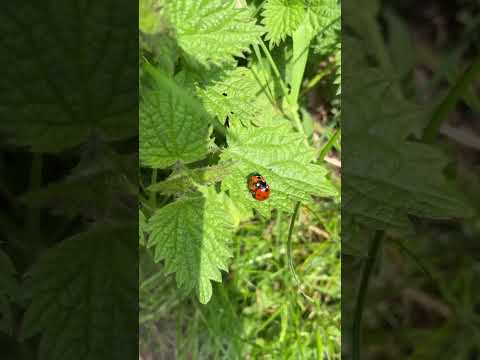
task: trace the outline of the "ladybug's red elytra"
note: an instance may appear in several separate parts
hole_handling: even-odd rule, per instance
[[[248,177],[248,187],[252,195],[255,199],[259,201],[263,201],[267,199],[269,197],[270,193],[270,186],[266,183],[266,179],[265,177],[260,175],[261,174],[253,174]]]

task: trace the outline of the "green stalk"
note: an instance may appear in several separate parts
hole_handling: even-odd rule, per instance
[[[279,249],[282,242],[282,223],[283,217],[282,219],[283,212],[280,210],[278,210],[276,220],[277,225],[276,228],[277,236],[275,250],[277,253],[278,255],[278,249]]]
[[[338,129],[331,137],[327,143],[322,149],[319,155],[319,161],[323,161],[326,155],[329,153],[335,142],[340,133],[340,132]]]
[[[303,79],[307,61],[309,53],[309,49],[311,37],[307,25],[302,25],[292,34],[293,46],[293,56],[291,66],[291,91],[287,98],[289,104],[290,110],[297,128],[304,136],[306,144],[308,144],[304,129],[299,117],[298,110],[299,107],[298,100]]]
[[[302,289],[300,280],[297,274],[293,263],[292,242],[292,236],[295,223],[298,212],[301,202],[297,202],[295,206],[294,211],[291,218],[288,236],[287,245],[287,256],[289,268],[292,275],[298,287],[299,291],[308,301],[313,302],[314,300],[305,293]]]
[[[272,69],[272,70],[279,81],[283,94],[284,97],[288,99],[288,89],[287,89],[279,71],[269,51],[264,42],[260,38],[260,45],[267,58]]]
[[[293,57],[291,72],[292,76],[291,81],[291,91],[289,96],[290,104],[298,105],[298,100],[308,57],[309,51],[310,41],[310,37],[308,31],[307,26],[301,26],[292,34],[293,46]]]
[[[291,98],[285,84],[277,67],[269,51],[263,41],[261,41],[260,44],[270,64],[275,75],[279,81],[282,90],[283,96],[286,100],[288,104],[288,113],[295,124],[295,125],[300,133],[303,134],[305,143],[308,145],[308,141],[306,136],[298,114],[298,106],[296,103],[292,103]],[[303,70],[302,75],[303,77]]]
[[[377,230],[373,239],[371,242],[368,253],[368,257],[364,266],[362,273],[361,281],[357,297],[357,301],[354,313],[353,328],[353,339],[352,360],[360,360],[360,349],[361,327],[362,318],[365,301],[373,267],[377,258],[384,233],[385,232]]]
[[[253,44],[253,48],[261,69],[264,75],[265,83],[266,81],[265,86],[267,90],[267,97],[274,108],[275,107],[276,107],[274,96],[269,84],[268,74],[269,74],[263,61],[260,50],[257,44]],[[260,84],[263,88],[261,81],[257,80]],[[254,76],[256,76],[255,72],[254,74],[253,72]]]
[[[380,66],[383,70],[385,74],[394,74],[396,70],[385,44],[385,42],[382,31],[381,31],[377,21],[376,17],[369,17],[365,19],[365,36],[368,40],[378,61]],[[391,85],[394,96],[401,101],[404,97],[400,85],[396,82]]]
[[[423,140],[428,143],[432,143],[437,135],[442,123],[455,107],[457,103],[467,90],[469,85],[475,80],[477,76],[480,76],[480,56],[478,56],[459,78],[455,85],[450,90],[445,98],[435,110],[429,123],[424,132]]]
[[[420,269],[429,279],[432,283],[433,284],[435,284],[435,287],[439,288],[435,279],[432,274],[428,269],[422,262],[418,256],[412,251],[405,246],[402,242],[398,240],[394,240],[394,242],[402,252],[403,252],[413,260],[414,262]]]
[[[287,257],[290,270],[293,277],[297,284],[298,286],[299,284],[299,280],[295,270],[293,262],[292,249],[292,234],[299,208],[301,203],[297,202],[295,206],[294,211],[291,218],[288,236],[287,245]]]

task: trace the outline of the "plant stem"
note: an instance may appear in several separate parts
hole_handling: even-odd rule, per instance
[[[305,142],[308,146],[308,141],[302,124],[299,117],[298,112],[299,105],[298,104],[298,100],[303,79],[306,65],[309,53],[310,39],[311,39],[307,25],[299,27],[294,33],[292,37],[293,43],[293,53],[291,65],[291,91],[287,98],[291,112],[293,116],[296,125],[300,133],[304,135]]]
[[[257,80],[262,88],[263,89],[267,88],[266,89],[268,90],[267,97],[273,107],[277,107],[276,106],[274,97],[273,92],[270,87],[268,75],[269,72],[267,70],[262,58],[260,50],[257,44],[253,45],[254,52],[256,56],[258,61],[265,80],[265,86],[263,86],[261,81]],[[252,70],[252,72],[256,78],[257,77],[255,73]]]
[[[442,123],[446,118],[449,113],[453,110],[459,100],[468,88],[469,85],[475,80],[476,76],[480,76],[480,56],[478,56],[459,78],[455,85],[450,90],[445,98],[435,110],[429,123],[424,132],[423,140],[428,143],[433,142],[440,128]]]
[[[415,263],[427,277],[428,277],[432,284],[434,284],[436,288],[440,288],[439,287],[435,279],[432,274],[428,269],[422,262],[418,256],[412,251],[405,246],[402,242],[398,240],[394,240],[393,242],[397,245],[399,249],[412,259]]]
[[[357,297],[357,301],[354,314],[353,327],[353,341],[352,360],[360,360],[360,346],[361,328],[361,324],[365,300],[373,268],[379,252],[380,246],[384,233],[383,231],[377,230],[374,237],[371,242],[368,253],[368,257],[364,266],[362,273],[361,281]]]
[[[332,148],[336,140],[340,133],[340,130],[337,130],[330,138],[329,140],[321,150],[320,154],[319,155],[319,161],[323,161],[325,157],[329,152]]]
[[[278,80],[283,93],[283,95],[287,100],[288,98],[288,90],[282,78],[278,68],[275,63],[268,49],[263,41],[261,39],[260,44],[260,45],[262,49],[265,54],[274,74],[277,78]]]
[[[308,141],[298,113],[298,103],[292,103],[289,92],[282,78],[278,68],[275,63],[268,49],[261,39],[260,45],[268,60],[273,71],[279,82],[280,86],[282,90],[283,96],[286,101],[288,105],[288,113],[289,117],[294,123],[298,130],[303,136],[305,144],[308,145]],[[302,73],[303,76],[303,70]]]
[[[288,236],[287,245],[287,255],[289,267],[292,275],[298,287],[299,291],[308,301],[313,302],[313,299],[305,293],[302,289],[300,280],[297,274],[293,263],[292,244],[292,238],[293,230],[298,212],[301,202],[297,202],[295,206],[294,211],[291,218]]]
[[[274,249],[277,253],[278,255],[278,248],[279,250],[282,242],[282,224],[283,216],[282,218],[283,212],[280,210],[278,210],[276,220],[276,233],[277,231],[276,245]]]
[[[289,267],[295,281],[299,284],[298,276],[297,275],[294,266],[293,262],[292,249],[292,234],[299,208],[301,203],[297,202],[295,206],[294,211],[291,218],[288,236],[287,245],[287,255]]]
[[[304,75],[306,65],[309,53],[310,39],[309,32],[306,25],[302,25],[292,34],[293,48],[293,52],[291,64],[291,91],[289,95],[290,100],[290,104],[294,104],[298,106],[298,99]]]

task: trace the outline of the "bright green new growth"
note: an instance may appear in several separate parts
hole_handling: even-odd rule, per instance
[[[320,35],[323,39],[328,32],[327,42],[331,42],[336,37],[333,30],[339,30],[340,18],[340,7],[337,0],[267,0],[262,13],[263,19],[263,23],[268,31],[266,40],[270,40],[270,47],[277,45],[293,34],[302,25],[309,29],[306,41],[308,41],[319,32],[323,33]]]
[[[271,40],[271,46],[276,45],[285,40],[286,36],[291,35],[298,27],[304,18],[306,12],[304,2],[303,0],[267,0],[265,4],[263,13],[262,14],[264,18],[263,22],[268,31],[267,39]]]
[[[212,288],[210,280],[221,282],[221,270],[227,271],[227,260],[231,255],[226,245],[232,238],[232,226],[230,218],[225,211],[222,197],[216,193],[214,187],[205,188],[197,195],[184,197],[156,211],[149,221],[148,229],[150,233],[149,247],[154,247],[155,261],[165,260],[167,274],[175,271],[177,284],[187,293],[194,289],[201,303],[206,303],[210,300],[212,293]]]
[[[256,25],[249,9],[241,9],[235,8],[235,2],[222,0],[165,0],[165,16],[169,22],[176,30],[175,36],[179,45],[191,58],[204,65],[210,65],[214,63],[221,63],[230,60],[232,56],[242,56],[242,52],[247,50],[250,45],[258,42],[259,38],[263,33],[262,28]]]
[[[227,190],[236,205],[256,209],[265,216],[269,216],[272,209],[276,208],[287,212],[291,212],[296,201],[309,202],[311,193],[318,196],[333,196],[338,193],[327,177],[327,171],[323,166],[312,163],[315,159],[315,151],[304,143],[303,135],[294,131],[290,123],[281,118],[277,118],[275,123],[259,128],[253,127],[231,126],[227,140],[229,146],[222,155],[222,161],[233,163],[230,175],[226,177],[222,183],[222,189]],[[272,191],[268,201],[259,202],[252,198],[247,190],[247,175],[257,171],[266,177]]]
[[[140,110],[140,159],[142,164],[155,168],[165,168],[179,161],[187,163],[202,159],[207,152],[209,144],[209,118],[197,100],[160,72],[156,72],[155,77],[155,86],[153,90],[143,90],[142,99]]]

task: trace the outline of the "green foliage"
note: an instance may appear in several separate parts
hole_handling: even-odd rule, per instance
[[[263,358],[267,353],[276,358],[291,357],[340,359],[340,293],[338,177],[322,162],[321,149],[333,136],[338,117],[329,119],[329,130],[323,130],[308,108],[305,93],[312,90],[320,79],[309,65],[339,53],[338,31],[328,32],[326,24],[338,19],[339,3],[317,1],[315,5],[302,1],[267,1],[262,8],[239,1],[214,0],[192,1],[175,1],[165,0],[160,12],[148,13],[142,26],[157,18],[161,21],[154,33],[143,30],[140,53],[145,60],[141,65],[140,154],[141,161],[140,300],[141,347],[153,356],[231,359],[240,358]],[[322,214],[312,218],[302,206],[299,220],[293,235],[293,261],[303,282],[302,291],[314,301],[303,298],[289,269],[284,245],[288,220],[298,201]],[[265,176],[271,188],[271,196],[263,202],[255,201],[247,186],[247,177],[255,171]],[[329,34],[332,46],[316,50],[323,33]],[[338,64],[325,70],[324,76],[333,75]],[[327,235],[328,241],[322,242],[312,231]],[[179,324],[172,339],[172,323]],[[315,19],[315,14],[328,15],[325,19]],[[338,141],[329,148],[341,149]],[[327,7],[337,7],[330,15]]]
[[[129,22],[130,13],[122,9],[136,9],[131,3],[122,0],[112,8],[110,1],[96,2],[87,7],[65,2],[57,3],[48,0],[39,7],[31,3],[22,3],[22,21],[17,21],[15,16],[5,15],[11,13],[15,14],[20,10],[8,5],[0,16],[0,30],[9,36],[2,48],[1,67],[9,70],[3,80],[1,91],[0,117],[5,120],[0,123],[0,129],[13,135],[9,142],[23,146],[28,146],[36,151],[55,152],[81,144],[93,134],[99,134],[107,140],[125,139],[135,134],[137,105],[135,94],[137,94],[135,65],[138,53],[134,43],[121,40],[139,31],[129,26],[117,26]],[[51,13],[50,7],[55,7],[56,14],[71,14],[56,17],[54,26],[45,26],[45,13]],[[111,27],[116,27],[119,36],[110,36]],[[82,19],[82,24],[70,21],[72,17]],[[87,33],[78,32],[79,26],[89,29]],[[40,29],[32,35],[32,28]],[[89,51],[93,45],[97,51]]]
[[[223,189],[228,191],[230,196],[237,206],[256,209],[265,216],[269,215],[271,210],[276,208],[286,212],[292,212],[296,201],[309,202],[311,193],[318,196],[333,196],[338,193],[327,178],[327,171],[323,166],[311,163],[315,158],[315,153],[313,149],[304,143],[304,139],[301,134],[293,130],[288,122],[282,119],[277,119],[274,124],[259,128],[253,127],[231,126],[227,139],[228,147],[222,155],[222,162],[232,162],[231,174],[225,178],[222,184]],[[272,189],[269,201],[261,202],[256,201],[245,188],[247,180],[247,174],[258,172],[265,176]]]
[[[139,0],[139,27],[141,32],[149,34],[159,32],[161,23],[159,12],[160,14],[161,0]]]
[[[394,12],[390,2],[373,0],[364,2],[363,6],[346,6],[342,15],[343,31],[344,66],[342,73],[348,86],[343,87],[342,129],[344,133],[343,173],[342,212],[342,282],[342,314],[345,320],[346,336],[342,338],[346,358],[356,359],[374,357],[386,358],[433,359],[467,358],[478,352],[477,331],[470,331],[479,318],[472,311],[472,298],[479,294],[471,287],[478,277],[478,271],[473,269],[477,252],[472,245],[478,236],[478,227],[466,225],[478,222],[478,208],[472,198],[478,191],[463,185],[465,174],[479,173],[469,158],[472,154],[466,147],[456,146],[438,135],[438,125],[447,118],[448,109],[452,111],[460,98],[459,89],[468,87],[468,76],[458,76],[456,84],[438,97],[448,82],[446,72],[437,62],[443,57],[452,65],[451,55],[445,56],[445,50],[456,46],[470,48],[468,41],[462,44],[458,37],[442,45],[423,42],[420,51],[411,39],[424,31],[426,24],[418,25],[402,12]],[[451,118],[454,123],[470,123],[462,104]],[[424,85],[418,81],[418,70],[428,74]],[[410,1],[402,6],[417,6],[418,2]],[[438,34],[445,30],[443,26],[431,33]],[[450,102],[447,107],[438,106],[445,103],[445,99]],[[456,63],[457,70],[464,67]]]
[[[247,124],[250,122],[255,122],[256,117],[260,115],[260,110],[255,103],[262,90],[251,69],[241,67],[237,67],[223,72],[219,79],[215,79],[215,73],[211,75],[212,80],[203,86],[199,85],[197,89],[197,95],[201,98],[206,110],[213,116],[215,116],[223,123],[226,118],[233,122],[239,122]],[[244,105],[249,103],[249,107]]]
[[[231,255],[227,247],[232,235],[232,227],[230,219],[226,215],[222,199],[213,188],[206,188],[201,193],[183,197],[168,205],[156,211],[149,220],[148,230],[150,234],[149,245],[154,247],[155,261],[165,260],[165,269],[167,273],[175,272],[178,286],[188,293],[194,288],[201,303],[206,303],[210,300],[212,293],[210,280],[221,281],[221,274],[219,270],[227,271],[227,260]]]
[[[345,209],[345,221],[358,221],[373,229],[388,230],[398,233],[408,234],[413,231],[407,216],[411,215],[435,219],[448,219],[471,214],[471,209],[453,181],[449,180],[443,173],[449,161],[439,149],[408,139],[418,136],[432,115],[431,108],[419,106],[412,100],[406,98],[401,89],[400,79],[387,53],[376,54],[381,60],[378,66],[368,65],[368,55],[365,51],[358,53],[359,45],[355,46],[356,40],[350,36],[345,37],[352,55],[351,66],[344,68],[344,73],[351,85],[344,90],[345,105],[343,134],[348,137],[351,150],[345,154],[344,165],[345,180],[341,206]],[[372,18],[355,18],[352,13],[352,25],[359,29],[371,25]],[[399,68],[403,74],[407,73],[403,65]],[[356,70],[355,65],[362,67],[362,72]],[[365,102],[365,96],[370,100]]]
[[[307,41],[310,41],[312,36],[318,35],[322,42],[326,42],[330,43],[338,34],[334,33],[339,31],[340,25],[340,4],[335,0],[266,0],[262,14],[263,18],[263,23],[267,30],[267,40],[270,40],[270,46],[273,47],[285,40],[287,36],[290,36],[302,25],[309,29],[308,34],[306,34]]]
[[[297,1],[293,13],[288,2],[269,2],[264,9],[224,0],[182,1],[165,0],[159,13],[146,12],[140,52],[144,60],[141,65],[140,151],[141,167],[140,247],[141,327],[149,331],[156,347],[168,348],[158,335],[155,324],[161,316],[171,316],[178,306],[179,323],[184,324],[191,311],[210,319],[200,327],[198,319],[186,322],[180,332],[204,328],[201,343],[207,334],[228,328],[228,337],[241,334],[241,328],[233,329],[239,322],[228,317],[222,318],[212,310],[219,305],[230,316],[234,311],[255,313],[255,306],[243,303],[242,296],[254,300],[255,291],[249,288],[248,259],[269,251],[270,242],[261,240],[263,228],[272,223],[271,216],[277,216],[281,232],[297,201],[314,208],[322,201],[331,204],[339,200],[338,178],[318,156],[323,141],[328,142],[334,131],[325,132],[325,138],[318,142],[319,125],[311,116],[309,136],[303,130],[307,121],[306,78],[315,75],[305,71],[310,60],[315,63],[320,58],[310,49],[326,25],[309,20],[313,14],[304,1]],[[288,329],[301,323],[301,311],[293,305],[300,295],[295,291],[280,291],[277,298],[284,303],[273,311],[283,318],[272,318],[272,333],[281,328],[282,346],[275,347],[271,336],[264,336],[278,355],[290,346],[289,355],[304,354],[308,357],[339,354],[339,297],[338,226],[330,230],[336,239],[328,244],[330,260],[322,262],[320,251],[315,244],[307,243],[308,251],[293,251],[297,261],[306,265],[308,271],[298,271],[310,285],[306,291],[320,303],[311,313],[314,318],[321,312],[332,319],[315,328],[312,320],[304,328],[314,335],[299,341],[296,334],[288,334]],[[242,358],[242,353],[260,357],[268,350],[242,349],[239,337],[228,351],[223,348],[225,334],[211,347],[177,345],[177,356],[190,356],[194,358]],[[288,270],[285,253],[276,253],[274,257],[266,259],[266,267],[282,277],[276,286],[289,289],[295,286]],[[266,176],[272,195],[263,202],[255,201],[247,185],[247,178],[254,171]],[[318,286],[324,286],[326,294],[335,300],[327,305],[321,304]],[[252,319],[252,324],[272,315],[263,307]],[[263,29],[267,15],[280,30]],[[244,234],[252,221],[257,223],[255,236]],[[243,295],[235,293],[232,278],[241,283]],[[337,206],[329,215],[336,225],[340,214]],[[268,283],[269,270],[263,272],[260,288]],[[159,19],[154,32],[147,29],[153,19]],[[293,46],[279,43],[288,36],[292,36]],[[250,339],[260,335],[251,329],[245,333]],[[275,9],[275,4],[284,6],[283,15]],[[270,38],[270,48],[279,47],[270,52],[264,42]],[[233,262],[236,272],[225,275]],[[321,271],[327,271],[330,278],[320,278]],[[308,232],[308,225],[302,224],[302,231]],[[325,50],[321,56],[330,56],[329,50]],[[273,298],[274,287],[267,286]],[[300,249],[307,240],[297,244]],[[297,351],[296,344],[305,349]],[[284,245],[278,240],[278,249]],[[323,7],[335,4],[326,2]],[[189,296],[194,291],[196,299]]]
[[[194,60],[205,65],[221,63],[227,61],[233,56],[241,56],[244,51],[248,50],[249,45],[257,43],[263,32],[262,28],[256,25],[249,9],[241,8],[236,8],[233,1],[219,0],[204,0],[200,1],[190,0],[164,0],[166,22],[175,29],[176,41],[185,53]]]
[[[137,356],[137,343],[130,336],[137,328],[137,248],[136,209],[138,162],[137,146],[138,118],[138,28],[131,15],[137,12],[137,4],[130,1],[64,2],[48,0],[40,2],[30,1],[2,6],[0,13],[0,27],[5,36],[0,46],[0,67],[6,70],[0,80],[0,138],[5,141],[0,144],[0,340],[2,346],[2,358],[94,360]]]
[[[277,45],[296,30],[304,18],[306,13],[304,1],[302,0],[266,0],[262,14],[264,18],[264,24],[268,31],[268,38],[271,42],[271,46]]]
[[[140,111],[140,159],[142,164],[156,168],[165,168],[179,161],[187,163],[202,159],[206,155],[209,144],[209,118],[198,101],[188,93],[184,91],[173,81],[169,79],[159,72],[155,74],[155,89],[142,92],[142,99]]]
[[[22,338],[27,339],[42,332],[42,340],[39,352],[39,359],[100,359],[113,354],[120,359],[126,355],[135,356],[136,349],[131,347],[128,338],[131,334],[130,330],[137,321],[137,296],[132,290],[137,282],[136,273],[124,271],[125,261],[136,262],[136,243],[130,240],[136,236],[136,227],[131,225],[110,225],[98,224],[87,231],[64,241],[44,255],[29,272],[26,282],[23,284],[25,295],[32,299],[24,318],[22,329]]]
[[[309,23],[313,30],[312,36],[317,35],[319,38],[332,41],[332,40],[336,31],[338,37],[341,26],[341,8],[339,0],[313,0],[309,1],[307,0],[308,12],[308,17]]]

